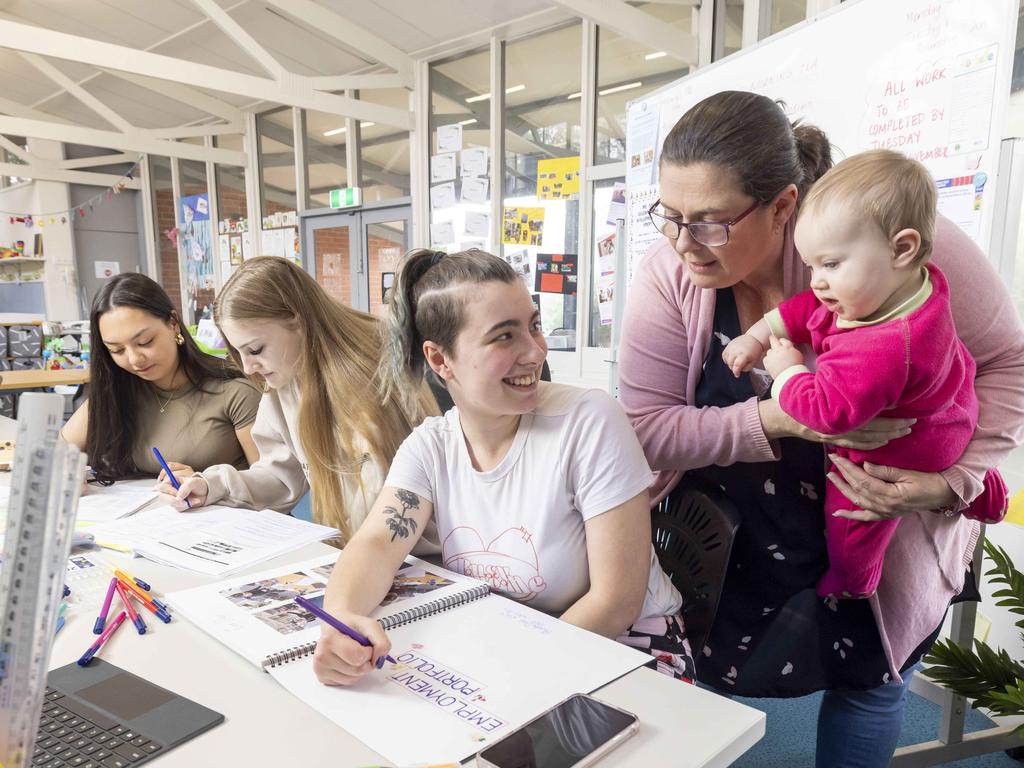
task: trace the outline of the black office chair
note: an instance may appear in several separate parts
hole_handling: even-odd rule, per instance
[[[718,486],[685,478],[652,512],[652,539],[661,565],[683,597],[682,613],[691,649],[698,664],[717,611],[731,550],[740,522],[739,513],[732,502]]]
[[[445,387],[438,383],[435,376],[427,374],[426,378],[441,412],[445,414],[454,404],[449,393]],[[540,379],[546,381],[551,381],[551,371],[546,360],[543,365]]]

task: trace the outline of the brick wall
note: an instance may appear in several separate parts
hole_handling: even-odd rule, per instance
[[[351,306],[349,227],[331,227],[314,230],[314,246],[317,281],[331,296],[347,305]]]

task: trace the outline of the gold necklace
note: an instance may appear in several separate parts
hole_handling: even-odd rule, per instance
[[[167,400],[161,403],[160,397],[157,395],[157,391],[155,385],[153,392],[158,404],[160,413],[165,413],[166,409],[172,401],[176,399],[175,394],[173,390]]]

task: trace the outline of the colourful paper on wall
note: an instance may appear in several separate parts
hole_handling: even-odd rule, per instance
[[[502,242],[508,244],[519,244],[536,246],[540,247],[543,239],[544,208],[504,206],[503,213]]]
[[[537,167],[537,182],[536,195],[538,199],[549,200],[577,198],[579,193],[580,158],[576,157],[555,158],[540,160]]]
[[[535,292],[540,293],[553,293],[567,295],[575,295],[577,291],[577,254],[538,254],[536,259]]]

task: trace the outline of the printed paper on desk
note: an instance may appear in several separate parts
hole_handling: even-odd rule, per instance
[[[485,238],[488,236],[490,227],[489,220],[490,216],[486,213],[468,211],[465,215],[465,234],[470,237]]]
[[[447,246],[455,241],[455,234],[453,222],[449,221],[443,221],[430,224],[431,242],[431,246]]]
[[[460,151],[462,165],[461,174],[463,177],[486,176],[488,172],[488,148],[470,148]]]
[[[622,644],[581,629],[492,593],[487,597],[388,631],[396,664],[387,664],[350,688],[321,685],[315,677],[310,657],[268,670],[271,674],[298,698],[397,765],[467,758],[573,693],[591,691],[649,662],[650,657]],[[396,723],[402,736],[396,739]]]
[[[109,486],[89,485],[84,493],[80,496],[76,521],[94,523],[107,522],[131,515],[150,502],[157,498],[158,494],[146,485],[136,485],[120,483]]]
[[[443,182],[456,179],[456,154],[453,152],[432,156],[430,165],[431,175],[431,183]]]
[[[337,534],[336,529],[307,522],[269,510],[245,510],[213,505],[193,511],[179,512],[169,506],[163,506],[141,512],[129,518],[94,526],[89,530],[97,539],[129,546],[139,555],[167,565],[209,575],[228,575],[305,545],[333,537]]]
[[[461,150],[463,146],[463,140],[462,136],[463,128],[461,124],[456,123],[448,125],[438,126],[437,131],[437,153],[453,152]]]
[[[469,177],[462,178],[462,191],[461,189],[462,202],[478,204],[484,204],[488,202],[489,181],[487,178]]]
[[[438,210],[452,207],[456,204],[455,189],[454,182],[448,182],[430,188],[430,201],[432,210]]]

